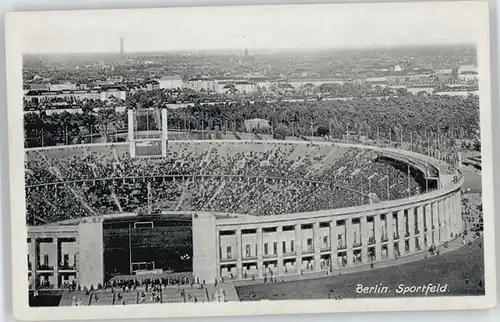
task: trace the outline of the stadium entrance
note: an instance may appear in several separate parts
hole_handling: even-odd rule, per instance
[[[192,272],[192,257],[193,253],[191,216],[179,215],[148,215],[114,219],[105,221],[103,225],[104,250],[103,259],[104,263],[105,281],[117,276],[129,275],[142,276],[149,275],[188,272]]]

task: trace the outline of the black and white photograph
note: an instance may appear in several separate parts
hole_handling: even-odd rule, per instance
[[[461,2],[288,5],[8,13],[7,18],[7,63],[14,311],[21,320],[255,314],[478,307],[492,306],[495,300],[491,114],[488,12],[487,1]]]

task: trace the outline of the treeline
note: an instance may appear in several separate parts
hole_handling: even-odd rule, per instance
[[[168,109],[168,124],[170,129],[179,129],[185,131],[204,130],[246,132],[245,120],[254,119],[264,119],[269,121],[270,127],[257,130],[257,132],[273,134],[276,139],[281,139],[287,136],[323,136],[328,135],[335,138],[342,138],[348,132],[353,135],[409,142],[426,140],[439,135],[444,142],[459,139],[475,139],[479,133],[479,98],[471,95],[466,97],[442,96],[407,96],[382,99],[356,99],[344,101],[321,101],[279,102],[269,103],[264,101],[211,104],[197,104],[187,108]],[[110,140],[115,132],[126,130],[127,113],[119,113],[110,108],[96,112],[87,111],[81,114],[66,113],[47,115],[43,112],[39,114],[26,114],[24,118],[26,146],[52,145],[88,141],[89,136],[100,134]],[[138,119],[137,128],[141,130],[159,128],[156,117],[152,115]]]

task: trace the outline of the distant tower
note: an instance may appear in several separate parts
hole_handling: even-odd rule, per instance
[[[123,64],[124,61],[124,42],[123,37],[120,37],[120,59]]]
[[[244,49],[244,57],[248,57],[248,49]]]

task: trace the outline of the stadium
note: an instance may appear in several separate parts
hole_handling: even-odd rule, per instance
[[[322,275],[350,269],[362,270],[375,264],[408,259],[459,239],[466,226],[462,218],[461,188],[465,179],[457,167],[428,156],[396,148],[324,141],[211,140],[175,140],[166,125],[166,110],[157,116],[162,130],[145,138],[134,127],[134,112],[129,112],[128,142],[61,146],[26,149],[26,212],[28,227],[28,265],[30,289],[37,291],[68,288],[90,290],[101,289],[127,279],[154,279],[176,275],[175,281],[188,281],[201,285],[214,285],[225,280],[240,282]],[[209,291],[204,292],[189,298],[210,299]]]

